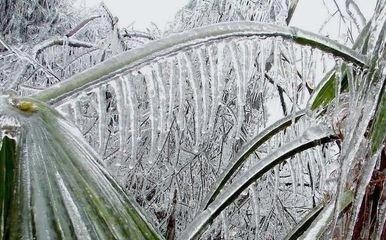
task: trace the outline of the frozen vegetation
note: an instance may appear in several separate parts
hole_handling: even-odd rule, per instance
[[[162,31],[155,27],[145,30],[119,26],[119,20],[102,4],[94,8],[76,8],[75,0],[0,0],[0,84],[2,91],[0,102],[1,149],[0,160],[0,239],[7,239],[265,239],[386,239],[386,151],[385,144],[386,122],[386,47],[386,0],[374,0],[366,7],[353,0],[321,0],[328,14],[315,34],[292,26],[291,22],[303,0],[192,0],[178,12],[168,28]]]

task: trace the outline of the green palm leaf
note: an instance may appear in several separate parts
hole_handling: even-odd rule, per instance
[[[149,221],[145,219],[138,206],[123,191],[107,172],[101,166],[97,161],[98,157],[75,127],[61,117],[58,113],[42,103],[31,100],[12,99],[13,103],[9,104],[7,98],[1,98],[2,129],[8,134],[16,137],[16,142],[5,136],[3,137],[0,157],[2,182],[1,187],[1,239],[151,239],[163,238],[154,230]]]

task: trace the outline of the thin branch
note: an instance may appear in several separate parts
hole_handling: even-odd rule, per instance
[[[288,10],[288,12],[286,20],[286,24],[289,25],[290,23],[296,8],[298,4],[299,0],[292,0]]]
[[[366,20],[363,14],[357,4],[352,0],[346,0],[345,3],[346,7],[346,11],[351,18],[358,29],[360,31],[366,23]],[[351,5],[356,14],[356,16],[355,16],[354,14],[350,9],[350,7]],[[359,17],[359,19],[358,19],[355,17]]]
[[[85,48],[98,48],[98,46],[94,44],[65,37],[54,37],[54,38],[44,41],[34,47],[32,51],[33,52],[32,56],[36,59],[37,55],[39,54],[46,49],[53,46],[57,45],[61,45],[68,44],[68,46],[72,47]]]
[[[84,20],[80,23],[74,28],[68,32],[65,36],[67,37],[71,37],[81,30],[85,26],[90,22],[96,19],[102,17],[99,15],[97,16],[93,16],[89,18]]]
[[[113,30],[116,25],[119,19],[112,14],[111,12],[103,2],[100,4],[101,6],[107,14],[107,15],[110,20],[110,23]]]
[[[122,34],[122,37],[135,38],[145,38],[150,40],[154,40],[156,38],[150,34],[149,34],[145,32],[135,31],[131,31],[125,30],[124,34]]]

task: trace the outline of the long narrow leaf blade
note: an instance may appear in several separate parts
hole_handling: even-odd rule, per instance
[[[385,141],[386,135],[386,91],[385,82],[383,85],[382,96],[380,97],[380,101],[377,108],[378,109],[375,118],[374,124],[372,129],[371,138],[371,150],[372,154],[376,153],[379,147]]]
[[[16,144],[14,140],[7,137],[5,137],[2,142],[1,146],[0,157],[0,217],[0,239],[8,238],[5,235],[6,230],[5,223],[9,214],[10,207],[11,203],[12,193],[12,187],[14,182],[15,170],[16,172],[15,165],[17,164],[16,160],[17,161],[15,153],[16,149],[15,148]]]

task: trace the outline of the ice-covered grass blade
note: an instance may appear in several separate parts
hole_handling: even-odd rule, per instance
[[[372,129],[371,138],[371,153],[374,154],[378,151],[379,148],[385,140],[386,136],[386,90],[385,83],[386,81],[384,81],[381,94],[380,101],[377,108],[378,109],[376,114],[374,124]]]
[[[29,99],[13,99],[10,104],[7,98],[2,97],[0,105],[1,126],[2,132],[16,137],[17,146],[12,148],[12,140],[3,137],[3,147],[1,153],[1,161],[8,165],[14,164],[15,173],[12,181],[12,175],[2,179],[2,186],[8,186],[2,189],[6,194],[3,202],[11,202],[2,206],[2,213],[6,213],[6,218],[2,226],[3,239],[139,239],[162,239],[134,201],[127,195],[106,170],[97,163],[97,156],[93,149],[89,146],[77,128],[60,116],[59,113],[42,103]]]

